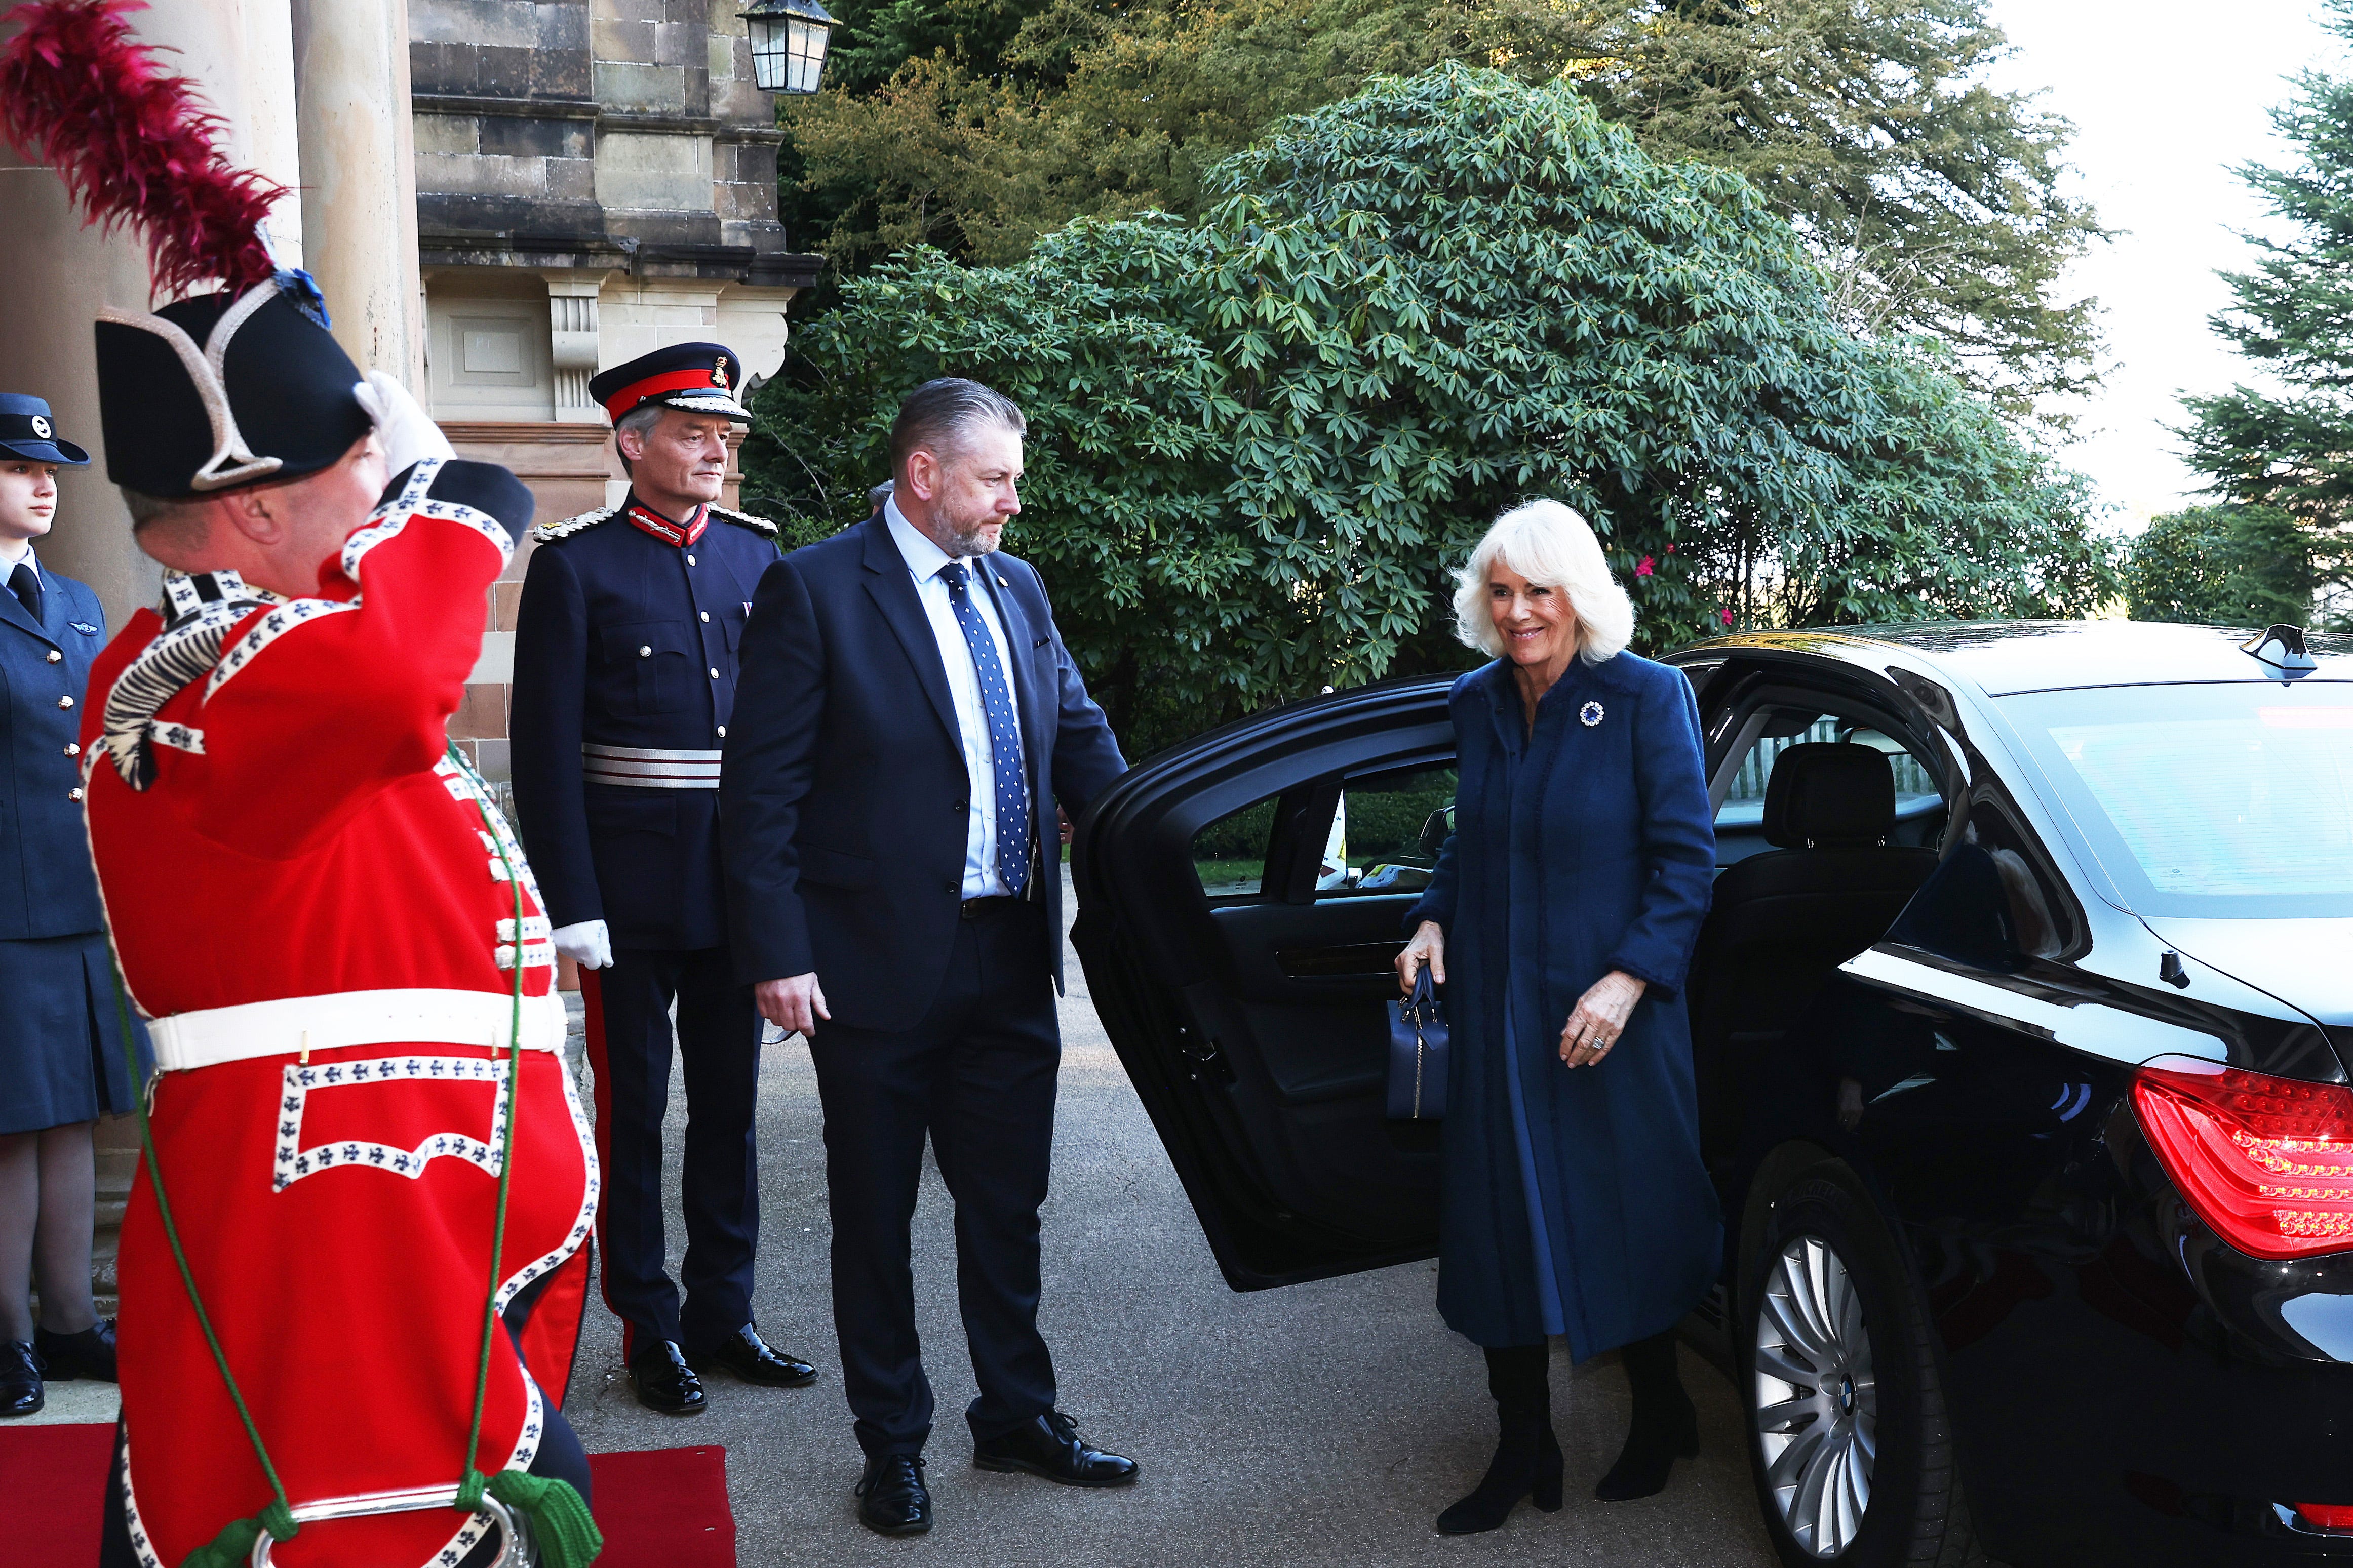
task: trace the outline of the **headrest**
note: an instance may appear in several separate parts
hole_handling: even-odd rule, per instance
[[[1875,843],[1889,832],[1894,822],[1894,774],[1887,755],[1869,746],[1850,742],[1807,742],[1788,747],[1775,759],[1768,782],[1761,825],[1767,842],[1783,848],[1851,847]]]

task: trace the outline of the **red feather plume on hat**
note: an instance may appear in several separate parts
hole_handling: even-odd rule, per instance
[[[285,186],[229,164],[216,142],[223,121],[205,105],[188,79],[164,71],[124,21],[125,14],[146,7],[146,0],[42,0],[16,6],[4,19],[22,24],[22,31],[0,50],[0,129],[19,149],[57,167],[70,195],[103,230],[127,224],[141,230],[148,246],[153,288],[174,297],[216,279],[236,294],[273,277],[276,268],[260,227]]]

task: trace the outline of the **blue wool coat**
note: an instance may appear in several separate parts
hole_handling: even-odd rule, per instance
[[[1710,1289],[1721,1254],[1719,1205],[1699,1153],[1690,1039],[1682,984],[1712,890],[1715,854],[1696,701],[1678,670],[1624,652],[1595,666],[1580,660],[1542,698],[1531,738],[1508,663],[1499,660],[1460,679],[1450,695],[1460,754],[1455,829],[1409,923],[1434,920],[1446,930],[1447,1012],[1452,1033],[1449,1108],[1443,1129],[1440,1310],[1447,1323],[1482,1346],[1522,1344],[1565,1333],[1577,1360],[1670,1328]],[[1559,1033],[1585,989],[1614,969],[1649,983],[1618,1044],[1600,1065],[1570,1070],[1558,1059]]]

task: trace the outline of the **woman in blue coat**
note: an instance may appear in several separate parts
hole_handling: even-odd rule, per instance
[[[1546,1510],[1559,1507],[1562,1459],[1549,1418],[1547,1335],[1566,1335],[1573,1361],[1620,1348],[1633,1394],[1631,1433],[1596,1495],[1615,1501],[1662,1490],[1675,1456],[1696,1453],[1696,1416],[1676,1373],[1675,1326],[1712,1287],[1721,1254],[1719,1205],[1699,1153],[1688,1020],[1680,988],[1710,896],[1715,858],[1696,704],[1682,673],[1625,651],[1633,613],[1588,524],[1564,505],[1538,500],[1503,516],[1462,572],[1455,601],[1461,640],[1500,657],[1458,681],[1450,696],[1460,755],[1455,831],[1409,921],[1418,929],[1398,964],[1408,989],[1423,962],[1448,989],[1453,1060],[1443,1138],[1440,1310],[1448,1324],[1484,1348],[1502,1437],[1483,1481],[1438,1519],[1444,1534],[1493,1530],[1524,1495]]]
[[[39,560],[34,542],[48,533],[58,505],[59,467],[87,465],[87,453],[58,437],[47,405],[37,397],[0,393],[0,1418],[34,1415],[45,1405],[44,1379],[114,1378],[113,1324],[95,1317],[90,1286],[95,1189],[93,1124],[98,1115],[132,1110],[137,1086],[125,1061],[101,908],[83,820],[79,723],[91,660],[104,644],[103,615],[93,591]],[[37,1279],[41,1300],[37,1323],[29,1299]],[[134,1022],[134,1045],[144,1060],[147,1043]]]

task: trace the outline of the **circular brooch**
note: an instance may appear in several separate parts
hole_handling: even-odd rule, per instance
[[[1597,700],[1588,700],[1579,710],[1580,722],[1587,727],[1596,727],[1602,721],[1604,715],[1603,705]]]

